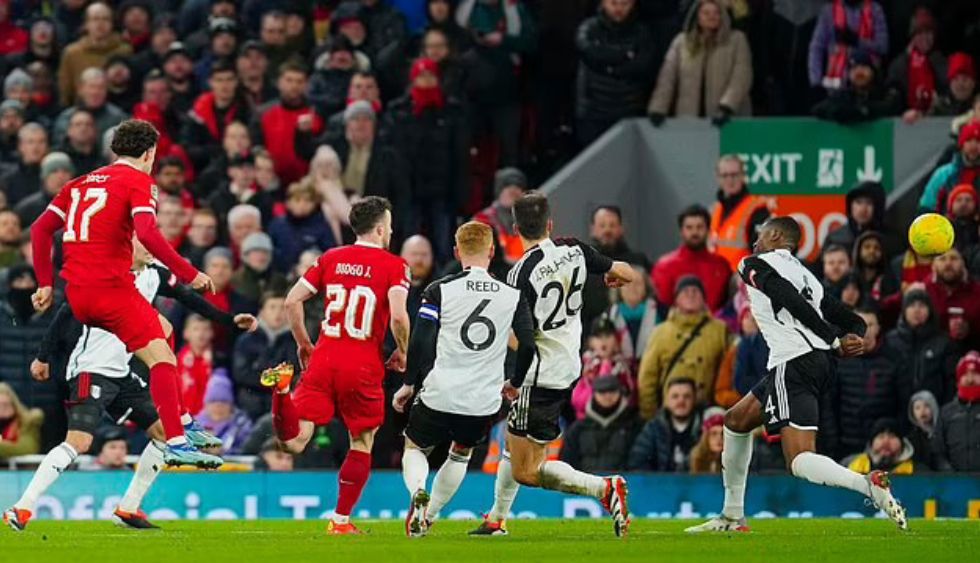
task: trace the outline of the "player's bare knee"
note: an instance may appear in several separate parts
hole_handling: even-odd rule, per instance
[[[93,436],[89,433],[77,431],[69,431],[66,436],[65,442],[69,445],[80,455],[89,451],[93,441]]]

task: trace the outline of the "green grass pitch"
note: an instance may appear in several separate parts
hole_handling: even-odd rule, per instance
[[[511,521],[509,537],[471,538],[464,535],[474,522],[438,522],[428,538],[406,539],[401,522],[383,521],[360,522],[365,535],[357,537],[326,537],[322,521],[255,521],[161,522],[165,530],[140,532],[119,529],[106,522],[73,522],[35,521],[21,535],[0,529],[0,562],[103,562],[152,563],[158,561],[196,563],[249,562],[290,563],[305,561],[356,563],[387,562],[402,563],[423,562],[427,563],[472,561],[528,563],[586,561],[597,563],[699,561],[742,562],[902,562],[931,563],[975,560],[980,550],[980,521],[912,521],[910,531],[902,534],[887,520],[800,520],[754,520],[751,534],[684,535],[683,528],[695,522],[678,520],[637,520],[626,539],[614,538],[608,520],[561,520]]]

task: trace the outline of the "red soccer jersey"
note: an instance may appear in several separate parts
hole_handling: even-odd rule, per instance
[[[88,287],[112,287],[131,286],[132,240],[134,230],[133,215],[140,212],[155,213],[157,204],[156,189],[152,177],[124,162],[117,162],[69,181],[47,208],[64,219],[63,249],[64,257],[62,276],[69,284]]]
[[[325,312],[317,347],[323,348],[329,358],[329,366],[345,370],[362,369],[366,367],[383,375],[382,348],[390,318],[388,291],[395,286],[407,291],[410,285],[410,272],[404,260],[379,247],[359,243],[354,245],[335,248],[325,253],[300,279],[310,290],[318,293],[325,292]]]

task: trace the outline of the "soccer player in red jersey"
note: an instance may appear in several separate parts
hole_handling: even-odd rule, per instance
[[[159,134],[150,123],[139,120],[126,120],[118,126],[110,147],[119,158],[115,162],[69,181],[31,228],[33,251],[39,286],[33,298],[35,309],[42,312],[52,305],[53,266],[51,257],[54,233],[62,228],[64,262],[61,274],[66,282],[66,297],[75,317],[84,324],[101,328],[114,334],[150,369],[150,390],[167,439],[164,461],[169,465],[221,466],[221,458],[200,451],[187,441],[181,419],[180,398],[175,356],[167,341],[165,330],[156,311],[134,286],[130,269],[133,251],[132,234],[183,283],[189,283],[196,290],[213,290],[213,281],[176,253],[159,232],[156,222],[157,190],[149,173],[152,169]]]
[[[263,383],[276,387],[272,407],[274,426],[278,439],[292,453],[301,453],[313,434],[315,425],[327,424],[338,412],[350,434],[350,449],[339,471],[339,496],[334,516],[326,528],[329,534],[355,534],[359,531],[350,521],[350,515],[369,476],[374,435],[384,421],[385,397],[382,385],[386,367],[382,359],[382,348],[389,322],[397,347],[386,365],[397,371],[404,371],[410,324],[406,306],[410,275],[406,262],[387,250],[391,235],[391,204],[385,199],[372,196],[355,203],[349,214],[350,224],[358,238],[355,244],[329,250],[309,269],[288,294],[286,301],[287,316],[297,344],[303,376],[291,396],[289,389],[292,372],[290,366],[280,366],[263,373]],[[321,333],[315,349],[305,328],[303,303],[321,292],[325,294],[325,312]]]

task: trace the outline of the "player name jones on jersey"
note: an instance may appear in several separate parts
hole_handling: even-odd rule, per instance
[[[562,266],[569,264],[576,264],[579,259],[583,258],[584,252],[580,246],[576,245],[562,248],[563,252],[554,257],[553,261],[547,262],[542,261],[534,270],[532,281],[537,282],[556,276],[560,271]],[[573,277],[577,277],[577,271],[576,271]]]
[[[493,281],[474,281],[466,280],[466,291],[485,292],[491,292],[495,293],[500,291],[500,283]]]
[[[366,278],[367,279],[371,279],[371,266],[369,265],[345,263],[336,263],[335,274]]]

